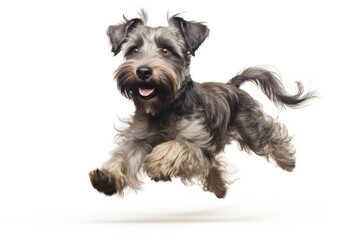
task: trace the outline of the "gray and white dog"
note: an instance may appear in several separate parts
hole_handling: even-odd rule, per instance
[[[107,31],[114,55],[123,50],[125,60],[114,73],[120,93],[134,102],[136,108],[134,116],[127,122],[128,127],[118,132],[118,145],[111,157],[102,167],[89,173],[93,187],[107,195],[118,194],[122,195],[127,187],[136,190],[142,188],[139,174],[142,170],[154,181],[169,181],[176,176],[186,183],[197,181],[202,184],[204,190],[212,192],[219,198],[225,198],[228,183],[225,166],[218,156],[231,141],[237,141],[241,149],[275,161],[278,166],[287,171],[292,171],[295,166],[295,151],[285,126],[263,112],[261,105],[246,92],[238,88],[245,82],[251,81],[258,85],[270,100],[279,107],[295,107],[316,96],[314,92],[304,93],[302,84],[297,82],[298,89],[296,94],[290,95],[286,92],[278,76],[267,69],[256,67],[247,68],[227,83],[198,83],[192,80],[189,71],[190,59],[209,34],[209,29],[203,23],[185,20],[177,15],[168,18],[168,27],[159,27],[153,28],[146,25],[148,15],[142,10],[139,18],[127,19],[121,24],[110,26]]]

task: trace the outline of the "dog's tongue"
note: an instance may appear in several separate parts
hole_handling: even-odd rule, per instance
[[[139,94],[144,97],[146,97],[150,95],[154,92],[155,88],[139,88]]]

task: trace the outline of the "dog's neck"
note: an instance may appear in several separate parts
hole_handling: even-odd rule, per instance
[[[199,96],[201,96],[198,92],[199,90],[196,82],[192,81],[191,77],[190,76],[185,79],[178,93],[178,95],[176,99],[170,104],[166,110],[183,116],[186,115],[195,113],[194,112],[194,106],[198,106],[203,104],[202,103],[203,99]]]
[[[185,79],[185,80],[179,90],[177,98],[166,107],[155,115],[148,114],[149,121],[159,122],[157,123],[164,122],[168,122],[170,118],[179,118],[179,117],[183,118],[194,113],[194,106],[200,106],[203,100],[199,97],[202,95],[196,93],[200,90],[198,90],[197,83],[192,81],[190,76]]]

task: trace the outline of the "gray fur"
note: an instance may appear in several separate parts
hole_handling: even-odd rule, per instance
[[[302,85],[298,83],[298,92],[292,96],[286,92],[278,76],[267,69],[255,67],[246,69],[226,83],[197,83],[192,80],[189,72],[190,58],[209,34],[209,29],[202,23],[185,21],[177,15],[169,18],[169,27],[150,28],[146,25],[147,13],[141,12],[143,17],[129,20],[125,18],[125,23],[109,27],[108,33],[114,54],[122,50],[125,56],[125,60],[114,73],[120,92],[126,97],[133,100],[136,108],[134,116],[127,123],[128,127],[118,132],[118,145],[110,159],[99,169],[90,172],[90,178],[93,185],[97,190],[108,195],[116,193],[122,194],[125,188],[140,189],[141,185],[138,175],[142,170],[154,181],[169,181],[176,176],[185,183],[192,182],[196,179],[203,185],[204,190],[213,192],[219,199],[225,197],[228,184],[225,165],[217,156],[232,141],[237,141],[241,149],[275,161],[280,168],[291,172],[295,166],[295,151],[285,126],[263,112],[262,106],[247,93],[239,88],[245,81],[255,82],[269,98],[279,107],[296,107],[316,96],[315,92],[304,93]]]

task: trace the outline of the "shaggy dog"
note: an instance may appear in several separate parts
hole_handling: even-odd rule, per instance
[[[251,151],[268,159],[273,159],[280,168],[291,172],[295,166],[295,151],[285,126],[263,112],[261,105],[246,92],[238,87],[249,80],[258,85],[270,100],[279,107],[297,107],[309,99],[315,97],[315,92],[304,93],[302,84],[297,82],[298,89],[296,94],[291,95],[286,92],[278,76],[265,68],[253,67],[246,69],[226,83],[198,83],[192,80],[189,69],[191,58],[209,34],[209,29],[203,23],[185,20],[177,15],[168,18],[168,26],[152,28],[146,25],[147,15],[143,10],[139,18],[127,19],[121,24],[110,26],[107,31],[114,55],[124,51],[125,60],[114,73],[120,93],[134,102],[136,109],[134,116],[127,122],[128,127],[118,132],[118,145],[111,157],[102,167],[89,173],[93,187],[107,195],[122,194],[125,188],[140,189],[141,183],[137,174],[142,170],[154,181],[169,181],[176,176],[186,183],[197,180],[202,184],[204,190],[212,192],[219,198],[223,198],[227,192],[226,169],[217,156],[232,141],[237,141],[242,150]]]

